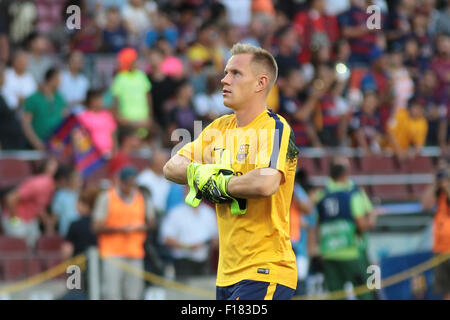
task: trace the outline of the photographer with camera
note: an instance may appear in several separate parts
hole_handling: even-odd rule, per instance
[[[436,178],[435,182],[429,186],[423,196],[422,203],[424,210],[431,210],[435,209],[435,213],[433,223],[433,253],[437,255],[444,254],[450,254],[450,171],[447,161],[441,161]],[[446,300],[450,300],[450,259],[447,259],[436,267],[434,273],[434,285],[436,293],[442,296]]]

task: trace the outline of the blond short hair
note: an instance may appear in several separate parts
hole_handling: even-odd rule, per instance
[[[262,48],[251,45],[249,44],[237,43],[233,45],[230,51],[230,55],[245,54],[252,54],[253,56],[251,62],[261,65],[268,73],[270,86],[267,91],[268,93],[275,83],[277,79],[278,71],[278,67],[274,57],[270,52]]]

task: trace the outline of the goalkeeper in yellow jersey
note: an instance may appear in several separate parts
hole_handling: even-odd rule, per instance
[[[222,81],[224,105],[232,109],[235,113],[217,118],[192,142],[187,144],[167,162],[164,168],[165,178],[180,184],[188,184],[191,191],[186,198],[186,203],[196,207],[204,198],[216,204],[216,208],[219,234],[219,260],[216,286],[216,299],[223,300],[263,299],[291,299],[296,288],[297,280],[296,260],[291,245],[289,231],[289,209],[292,197],[298,152],[293,140],[293,132],[285,119],[266,108],[266,97],[277,79],[277,65],[272,55],[266,50],[246,44],[235,44],[231,50],[231,57],[227,63]]]

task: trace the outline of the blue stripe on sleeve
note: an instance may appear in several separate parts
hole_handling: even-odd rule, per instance
[[[281,142],[283,134],[284,125],[281,121],[277,114],[276,114],[271,110],[269,108],[268,115],[271,117],[275,120],[275,135],[278,133],[278,144],[276,149],[275,141],[275,137],[274,138],[271,156],[269,166],[271,168],[277,169],[278,159],[281,146]]]

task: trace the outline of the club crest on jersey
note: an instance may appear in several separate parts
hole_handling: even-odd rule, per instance
[[[237,161],[244,161],[247,156],[249,152],[249,144],[242,144],[239,149],[239,150],[237,154]]]

